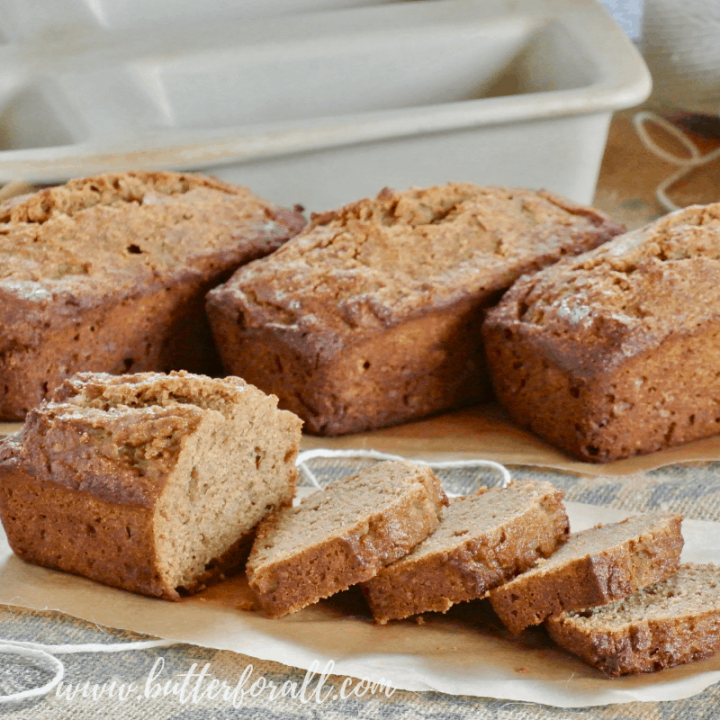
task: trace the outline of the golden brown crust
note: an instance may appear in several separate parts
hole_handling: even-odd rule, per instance
[[[661,513],[636,516],[620,523],[603,526],[572,535],[564,546],[547,560],[508,583],[490,592],[490,598],[493,608],[503,622],[512,632],[517,633],[529,626],[539,624],[549,617],[568,610],[578,610],[609,603],[669,577],[677,570],[683,540],[680,530],[682,516]]]
[[[175,599],[179,597],[174,589],[163,586],[155,564],[152,527],[152,509],[141,505],[119,505],[105,501],[91,494],[66,487],[46,479],[40,479],[27,472],[15,461],[0,462],[0,513],[9,543],[14,553],[27,562],[62,570],[94,579],[101,582],[144,594]]]
[[[361,585],[375,620],[380,624],[428,611],[446,612],[453,604],[482,597],[491,589],[506,582],[533,565],[538,558],[550,555],[567,537],[569,524],[562,501],[563,493],[547,483],[520,480],[506,489],[497,488],[471,496],[452,500],[449,509],[443,511],[441,522],[433,534],[406,557],[386,567],[370,580]]]
[[[567,452],[588,461],[602,462],[654,451],[718,433],[720,418],[716,399],[720,390],[720,379],[713,369],[720,345],[720,203],[704,207],[690,207],[641,229],[616,238],[602,247],[518,281],[486,319],[483,329],[489,367],[497,397],[516,421]]]
[[[210,300],[208,307],[217,345],[231,372],[240,372],[250,382],[279,397],[282,407],[302,417],[308,432],[323,435],[337,435],[396,424],[452,408],[476,404],[490,398],[491,392],[478,328],[482,319],[482,311],[474,308],[471,301],[463,299],[454,304],[370,335],[344,339],[319,332],[313,337],[295,326],[268,325],[264,328],[238,329],[237,309],[218,296]]]
[[[204,312],[204,297],[208,290],[227,279],[239,265],[273,251],[304,225],[300,214],[279,210],[246,190],[204,176],[176,173],[127,172],[81,179],[0,205],[0,374],[5,380],[0,386],[0,418],[18,419],[76,370],[119,372],[180,368],[217,374],[219,367]]]
[[[333,435],[397,423],[454,407],[476,403],[489,396],[481,338],[477,330],[485,311],[518,276],[598,245],[623,230],[594,208],[579,208],[548,193],[499,188],[479,188],[465,183],[396,193],[387,189],[378,196],[314,217],[310,227],[270,258],[248,265],[223,286],[208,294],[208,311],[225,368],[279,397],[282,405],[302,416],[310,432]]]

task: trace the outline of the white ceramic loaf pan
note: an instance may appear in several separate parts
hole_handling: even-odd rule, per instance
[[[251,187],[258,193],[283,205],[301,204],[311,210],[327,209],[377,192],[383,187],[429,186],[453,180],[547,188],[585,203],[592,198],[612,111],[642,102],[650,92],[650,76],[631,42],[596,0],[433,0],[387,3],[270,0],[236,3],[214,0],[204,4],[182,0],[60,0],[51,4],[37,0],[0,0],[0,183],[15,180],[48,183],[101,172],[138,168],[202,170]]]

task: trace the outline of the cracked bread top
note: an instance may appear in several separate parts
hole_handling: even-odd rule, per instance
[[[690,333],[717,316],[720,305],[720,202],[706,206],[693,206],[670,214],[643,228],[617,237],[601,247],[574,258],[567,259],[532,276],[520,279],[488,315],[487,326],[514,328],[538,342],[560,368],[581,377],[611,370],[626,359],[656,346],[672,333],[680,331]]]
[[[103,373],[80,373],[67,380],[58,388],[53,397],[30,412],[20,433],[0,442],[0,462],[17,462],[34,476],[117,503],[151,506],[162,490],[165,477],[174,465],[187,437],[197,429],[204,418],[213,413],[228,417],[241,405],[248,414],[269,403],[275,408],[277,399],[235,377],[216,379],[180,371],[167,375],[155,373],[115,376]]]
[[[204,270],[216,253],[238,254],[238,261],[256,258],[273,250],[302,227],[305,222],[299,214],[274,207],[245,189],[206,176],[166,172],[128,172],[71,180],[65,185],[18,197],[0,205],[0,290],[26,300],[45,301],[55,292],[100,289],[108,292],[149,280],[160,274]]]
[[[272,256],[242,267],[227,284],[211,293],[217,301],[224,296],[240,305],[245,327],[288,326],[310,331],[332,330],[340,332],[375,328],[469,296],[487,300],[510,285],[520,274],[542,267],[566,254],[576,254],[598,245],[623,230],[601,212],[574,204],[547,192],[452,183],[445,186],[396,192],[385,188],[375,199],[367,199],[331,212],[315,215],[307,229]]]

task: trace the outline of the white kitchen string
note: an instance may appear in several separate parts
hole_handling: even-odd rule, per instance
[[[139,641],[135,642],[102,644],[98,643],[66,645],[47,645],[30,642],[5,640],[0,638],[0,654],[13,655],[33,659],[44,669],[54,673],[54,677],[49,682],[42,686],[5,695],[0,695],[0,705],[8,705],[18,703],[28,699],[39,698],[49,694],[62,680],[64,676],[64,666],[61,660],[53,656],[59,654],[96,653],[111,653],[162,647],[167,647],[178,644],[176,641],[166,640]]]
[[[307,465],[307,461],[316,458],[369,458],[379,460],[408,460],[408,458],[393,454],[384,453],[373,450],[361,450],[357,449],[345,450],[313,449],[299,453],[296,464],[313,486],[319,489],[324,489]],[[493,461],[477,459],[429,462],[413,459],[412,462],[418,465],[428,466],[433,469],[477,468],[484,467],[496,470],[502,476],[501,487],[506,488],[511,482],[511,474],[504,465]]]
[[[683,131],[661,116],[649,111],[642,111],[635,114],[633,118],[634,127],[641,141],[647,149],[662,159],[672,164],[679,166],[678,170],[659,184],[656,189],[656,197],[659,203],[668,211],[674,211],[682,209],[671,201],[666,193],[670,188],[694,169],[703,166],[720,157],[720,148],[703,155],[693,141]],[[690,157],[681,157],[668,152],[657,144],[650,136],[645,126],[649,123],[657,125],[677,139],[689,153]]]

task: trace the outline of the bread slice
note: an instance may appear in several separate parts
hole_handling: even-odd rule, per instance
[[[705,658],[720,650],[720,568],[713,565],[681,565],[675,576],[607,606],[581,611],[563,613],[548,620],[546,626],[551,636],[560,646],[600,669],[611,677],[653,671]]]
[[[295,612],[315,602],[372,577],[383,567],[404,556],[429,535],[438,525],[441,506],[448,503],[439,480],[429,468],[416,466],[408,462],[395,461],[380,463],[354,476],[336,481],[326,489],[303,500],[299,506],[278,511],[261,523],[247,565],[249,583],[261,608],[268,616],[278,617]]]
[[[537,566],[490,593],[492,606],[505,625],[516,634],[529,626],[539,624],[549,617],[570,610],[580,610],[614,601],[667,578],[677,570],[683,539],[680,530],[682,515],[663,513],[650,513],[629,518],[621,522],[593,528],[570,536],[568,542],[546,560],[539,561]]]
[[[440,524],[433,534],[416,547],[410,554],[381,570],[374,578],[361,585],[376,622],[381,623],[427,611],[447,611],[453,604],[481,597],[489,590],[507,581],[532,566],[538,558],[550,555],[567,537],[569,524],[562,500],[563,493],[546,482],[518,481],[505,488],[483,489],[475,494],[451,500],[448,508],[443,511]]]
[[[291,413],[277,410],[277,400],[237,378],[214,379],[181,372],[168,375],[153,373],[119,376],[85,372],[63,382],[51,401],[30,412],[21,432],[0,442],[0,515],[13,551],[26,561],[75,573],[107,584],[150,595],[178,600],[181,588],[189,592],[247,558],[254,527],[271,508],[291,504],[297,472],[294,462],[299,448],[301,421]]]

